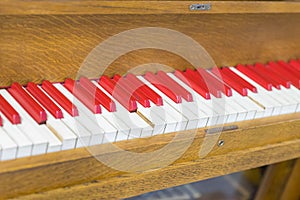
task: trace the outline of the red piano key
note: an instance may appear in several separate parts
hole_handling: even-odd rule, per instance
[[[201,75],[200,72],[189,69],[187,69],[185,73],[186,77],[190,78],[190,80],[194,80],[195,83],[199,83],[199,85],[203,85],[207,91],[217,98],[221,98],[222,94],[221,91],[218,90],[212,82],[211,80],[208,80]]]
[[[138,101],[139,98],[136,95],[132,90],[132,88],[125,89],[127,88],[126,84],[123,79],[119,74],[115,74],[113,78],[111,80],[114,85],[115,88],[115,90],[117,85],[122,91],[124,93],[130,97],[130,99],[135,100],[133,101]],[[121,82],[119,82],[120,80]],[[120,83],[122,82],[122,84]]]
[[[291,80],[292,86],[293,84],[296,88],[300,89],[300,82],[299,78],[298,78],[293,74],[288,71],[281,66],[280,67],[277,63],[273,62],[269,62],[267,66],[268,67],[275,73],[276,73],[280,76],[282,76],[289,80],[290,82]]]
[[[2,112],[8,119],[12,124],[19,124],[21,123],[21,119],[19,113],[4,99],[0,94],[0,112]]]
[[[52,83],[46,80],[47,81],[43,81],[42,85],[42,89],[53,99],[68,113],[73,117],[78,116],[78,110],[76,106],[70,101],[55,87],[54,87]]]
[[[115,102],[111,99],[102,91],[92,83],[89,79],[85,77],[81,77],[79,81],[80,85],[98,100],[102,106],[103,106],[110,112],[114,112],[116,111],[116,107]]]
[[[158,106],[162,106],[163,104],[163,100],[161,96],[159,95],[145,84],[136,77],[135,75],[131,74],[127,74],[126,77],[126,79],[132,83],[134,86],[140,88],[137,90],[139,90],[145,94],[152,102]]]
[[[115,82],[108,77],[106,76],[101,76],[98,82],[99,86],[100,85],[110,94],[123,106],[130,112],[133,112],[137,110],[137,105],[136,101],[127,94],[118,86],[116,86]]]
[[[11,88],[8,89],[9,92],[16,100],[29,114],[36,122],[40,124],[46,122],[47,118],[46,111],[33,99],[30,96],[23,88],[19,83],[13,83],[11,87]]]
[[[187,78],[197,84],[198,84],[198,86],[203,88],[206,92],[210,93],[213,91],[210,91],[207,84],[204,79],[199,73],[194,70],[190,69],[186,69],[186,71],[182,73],[185,75],[186,79]],[[217,96],[220,96],[221,98],[221,94],[220,91],[215,90],[215,87],[214,90],[218,93]],[[211,84],[208,86],[211,87]],[[214,96],[215,96],[217,95],[215,93]]]
[[[295,60],[291,60],[289,63],[290,65],[299,71],[300,71],[300,62],[298,62]]]
[[[231,79],[236,81],[237,82],[251,91],[255,93],[257,93],[257,88],[255,87],[251,84],[242,78],[234,72],[229,68],[228,67],[224,67],[221,69],[223,73],[230,77]]]
[[[180,103],[182,102],[181,95],[180,95],[176,93],[166,85],[164,81],[162,81],[152,73],[151,72],[147,72],[144,76],[144,78],[150,82],[153,85],[167,96],[176,103]]]
[[[101,112],[100,102],[93,97],[95,96],[93,96],[81,86],[73,80],[71,79],[66,79],[64,84],[65,88],[66,88],[77,98],[92,112],[95,114],[100,114]]]
[[[256,67],[255,67],[251,65],[247,65],[247,67],[254,71],[263,78],[265,78],[263,79],[274,87],[278,89],[281,89],[281,85],[280,81],[276,79],[276,76],[273,76],[272,73],[273,72],[269,73],[268,72],[269,70],[265,68],[262,64],[258,63],[257,62]]]
[[[247,91],[247,87],[244,86],[234,79],[232,78],[224,72],[224,71],[217,67],[215,67],[212,69],[212,73],[217,77],[222,80],[228,85],[238,92],[240,94],[243,96],[247,96],[248,92]]]
[[[174,73],[174,75],[182,81],[189,86],[194,90],[200,95],[206,99],[210,99],[210,94],[205,84],[201,83],[203,84],[201,85],[200,81],[195,81],[192,77],[192,79],[181,71],[180,70],[176,70]],[[203,87],[204,86],[206,87]]]
[[[148,97],[140,90],[137,89],[139,89],[137,85],[133,85],[131,82],[117,74],[115,75],[114,76],[114,81],[125,90],[128,94],[129,95],[133,97],[144,107],[150,107],[150,101]]]
[[[208,92],[210,93],[217,98],[221,98],[222,96],[222,92],[219,90],[217,88],[213,82],[212,80],[207,77],[205,77],[205,74],[200,74],[202,73],[194,70],[188,69],[187,69],[185,73],[186,77],[188,77],[195,82],[199,82],[200,85],[204,85]]]
[[[223,93],[227,96],[229,97],[232,96],[232,91],[230,87],[229,87],[222,81],[213,76],[212,74],[205,70],[201,68],[198,68],[197,70],[199,74],[200,71],[200,74],[204,76],[207,80],[211,81],[217,90]]]
[[[166,73],[162,71],[158,71],[157,75],[156,76],[160,78],[167,83],[169,87],[173,88],[174,91],[182,96],[186,101],[191,102],[193,101],[193,97],[191,93],[189,92],[166,74]]]
[[[245,66],[240,64],[236,66],[237,69],[248,77],[267,90],[270,91],[272,90],[272,84],[267,81],[262,77],[254,71],[248,66]]]
[[[277,85],[279,84],[287,88],[290,88],[291,82],[285,79],[284,77],[280,76],[264,66],[264,65],[260,63],[256,63],[254,67],[256,71],[257,69],[260,73],[265,75],[265,77],[269,77],[269,78],[271,81],[272,85]]]
[[[26,88],[27,91],[47,110],[57,119],[59,119],[63,118],[63,114],[60,108],[48,97],[40,90],[37,85],[31,82],[29,82]]]
[[[299,71],[293,67],[283,61],[278,61],[278,64],[284,68],[288,71],[293,74],[300,80],[300,71]]]

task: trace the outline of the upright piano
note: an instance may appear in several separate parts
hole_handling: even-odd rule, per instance
[[[280,179],[284,183],[268,187],[275,199],[294,199],[298,194],[289,192],[290,188],[295,187],[297,179],[290,182],[291,174],[296,173],[300,163],[300,2],[294,1],[167,1],[163,0],[153,1],[136,0],[112,1],[95,0],[87,1],[50,1],[1,0],[0,5],[0,188],[0,199],[14,198],[29,199],[118,199],[249,169],[286,161]],[[256,198],[265,200],[267,193],[262,193]],[[265,181],[271,184],[272,177]]]

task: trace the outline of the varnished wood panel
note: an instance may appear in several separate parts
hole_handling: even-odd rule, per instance
[[[188,7],[192,4],[199,3],[198,1],[146,1],[102,1],[98,0],[82,1],[67,1],[62,2],[58,1],[41,1],[43,0],[35,1],[13,0],[2,0],[0,3],[0,14],[7,15],[33,14],[37,15],[46,14],[107,14],[111,15],[114,14],[171,14],[212,13],[263,13],[300,13],[300,4],[296,2],[261,2],[257,1],[253,2],[249,1],[207,1],[205,2],[201,1],[201,3],[211,3],[211,9],[207,11],[190,11]]]
[[[96,180],[92,182],[78,185],[66,188],[61,188],[47,192],[40,193],[27,196],[22,196],[16,199],[26,200],[27,199],[47,199],[52,200],[57,199],[119,199],[134,196],[155,190],[162,189],[195,181],[231,173],[281,161],[288,159],[292,159],[300,156],[300,140],[295,140],[293,141],[279,143],[261,148],[255,148],[244,151],[231,152],[231,153],[188,162],[179,164],[175,164],[165,168],[154,171],[149,171],[137,174],[123,175],[113,178]]]
[[[113,188],[125,184],[124,190],[131,191],[126,195],[133,195],[141,193],[144,186],[144,182],[140,182],[145,175],[150,182],[145,188],[145,192],[150,190],[159,189],[159,183],[161,179],[157,179],[157,184],[151,186],[152,179],[166,172],[164,183],[161,187],[171,187],[173,183],[175,185],[226,174],[241,170],[299,157],[300,133],[300,126],[299,113],[290,115],[281,116],[238,123],[239,129],[222,133],[219,139],[224,140],[225,144],[221,147],[214,145],[212,150],[205,158],[199,158],[199,151],[204,139],[204,129],[199,129],[196,136],[188,150],[170,166],[160,169],[164,164],[168,158],[168,154],[160,155],[158,159],[149,161],[147,169],[137,169],[138,173],[127,173],[112,169],[99,162],[85,149],[79,149],[4,162],[0,162],[0,197],[2,198],[42,191],[63,187],[99,179],[101,183],[113,184],[114,180],[118,180],[115,186],[112,185],[105,189],[101,187],[107,194],[102,194],[108,198],[112,194],[107,191],[109,187]],[[162,148],[165,145],[174,137],[175,133],[153,136],[152,138],[123,141],[116,144],[123,149],[135,152],[147,152]],[[107,145],[102,145],[98,147],[98,152],[105,152],[106,156],[116,155],[122,156],[116,160],[121,166],[124,159],[123,154],[117,151],[106,152]],[[181,148],[188,138],[176,142],[172,153],[178,152],[176,148]],[[138,159],[126,164],[135,167],[140,161]],[[185,136],[189,136],[190,132],[178,132]],[[115,197],[124,197],[121,190]],[[213,140],[216,135],[210,135],[207,139]],[[171,182],[172,173],[177,174]],[[181,174],[189,173],[186,179]],[[135,192],[133,187],[140,187]],[[197,169],[196,165],[199,167],[205,171]],[[125,177],[130,177],[133,179],[129,180]],[[123,178],[118,179],[119,175]],[[192,176],[193,172],[197,173]],[[167,172],[169,168],[171,172]],[[138,183],[134,183],[135,179]]]
[[[68,77],[75,78],[82,63],[91,50],[104,40],[123,31],[144,27],[161,27],[176,30],[194,39],[205,48],[219,66],[226,65],[234,65],[241,63],[265,62],[280,59],[285,60],[300,57],[300,14],[262,14],[198,14],[184,15],[179,14],[173,15],[0,15],[0,86],[8,86],[15,81],[25,84],[30,81],[39,83],[46,78],[52,81],[62,81]],[[148,49],[141,52],[133,52],[121,57],[106,70],[106,74],[111,75],[115,73],[125,73],[136,65],[151,62],[160,62],[175,68],[184,69],[190,65],[180,57],[160,51]],[[99,74],[99,70],[89,69],[85,74],[90,77],[94,77]]]

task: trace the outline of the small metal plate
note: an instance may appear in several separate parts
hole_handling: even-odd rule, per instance
[[[219,133],[221,132],[234,130],[238,129],[238,126],[234,125],[230,125],[230,126],[219,127],[207,129],[206,128],[205,133],[210,134]]]
[[[211,4],[191,4],[189,7],[190,11],[206,11],[211,9]]]

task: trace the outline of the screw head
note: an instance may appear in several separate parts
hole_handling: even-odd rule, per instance
[[[223,141],[225,140],[220,140],[218,141],[218,145],[219,147],[223,146],[225,142]]]

